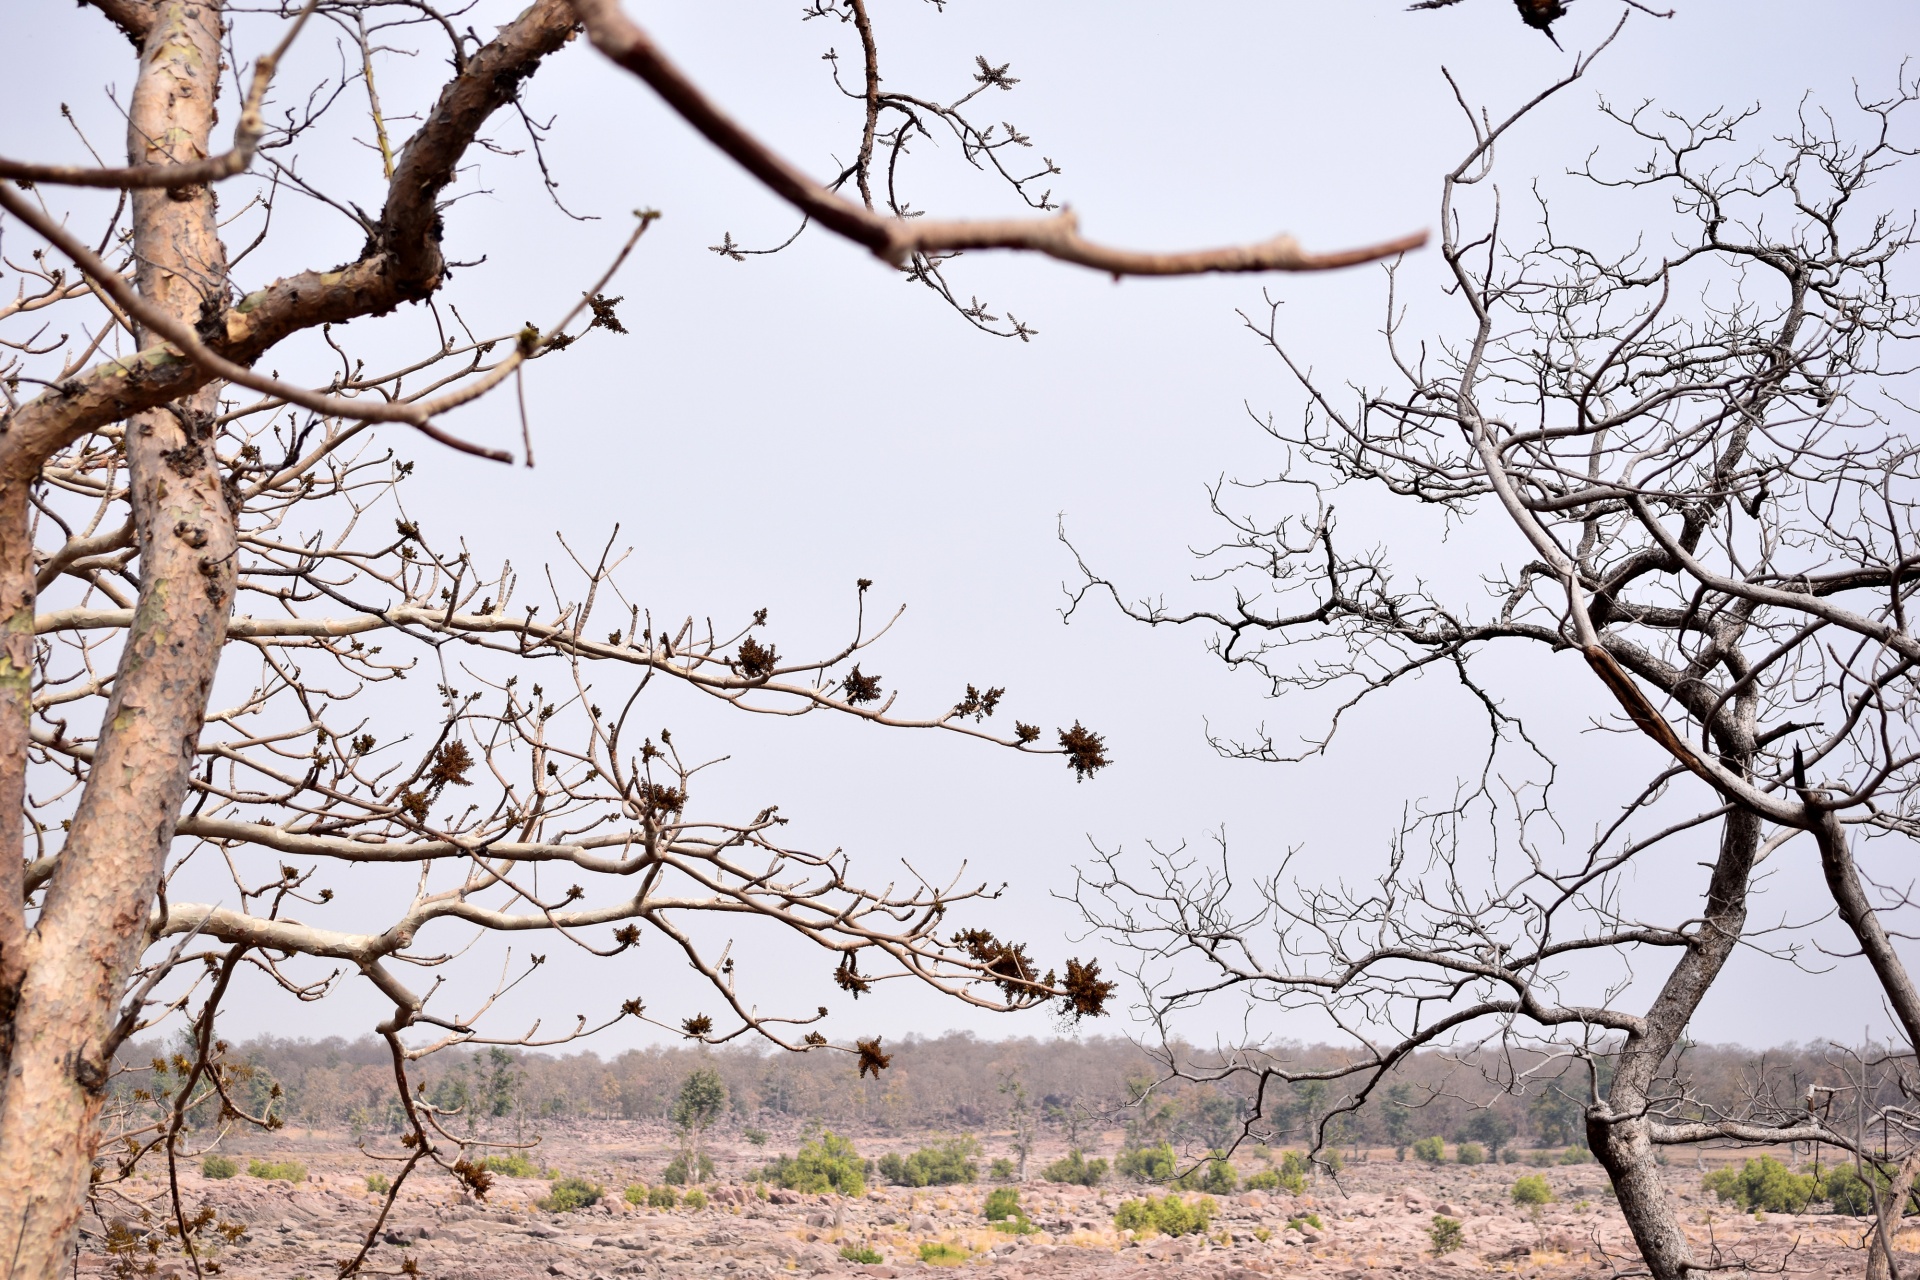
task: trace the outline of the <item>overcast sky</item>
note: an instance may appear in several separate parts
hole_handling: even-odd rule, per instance
[[[482,156],[448,217],[450,258],[487,260],[456,275],[453,295],[475,330],[551,322],[598,272],[642,205],[665,212],[613,288],[631,337],[604,335],[536,368],[528,381],[538,469],[506,469],[398,442],[425,465],[408,501],[428,528],[528,567],[557,553],[554,532],[597,545],[616,521],[636,554],[625,580],[661,616],[737,617],[764,605],[783,654],[832,645],[849,615],[855,577],[874,579],[873,603],[909,605],[903,623],[870,662],[911,706],[937,711],[970,683],[1007,686],[1009,714],[1052,727],[1081,719],[1107,736],[1116,764],[1081,786],[1057,760],[1015,757],[944,735],[887,733],[849,724],[717,718],[666,696],[659,715],[695,753],[732,755],[700,793],[715,813],[780,803],[796,843],[844,847],[871,879],[958,866],[1014,887],[979,919],[1051,958],[1105,952],[1060,900],[1092,847],[1170,846],[1224,830],[1243,875],[1298,847],[1302,876],[1370,878],[1406,804],[1451,794],[1474,724],[1457,690],[1412,686],[1358,719],[1329,759],[1291,768],[1227,762],[1208,749],[1205,731],[1302,733],[1316,721],[1206,656],[1201,631],[1148,631],[1099,606],[1061,623],[1072,559],[1055,537],[1062,522],[1088,561],[1135,593],[1201,603],[1188,549],[1214,539],[1205,487],[1222,475],[1259,478],[1281,463],[1246,411],[1297,414],[1299,399],[1235,314],[1283,298],[1281,325],[1332,383],[1381,379],[1382,274],[1113,282],[1054,262],[975,254],[949,268],[955,287],[1039,331],[1029,344],[986,337],[854,247],[811,231],[781,255],[735,263],[706,251],[726,233],[747,246],[784,241],[796,219],[581,41],[531,82],[528,110],[555,119],[546,157],[568,205],[601,221],[570,223],[544,201],[528,157]],[[1093,237],[1127,246],[1181,248],[1295,233],[1309,248],[1336,249],[1434,225],[1440,173],[1457,161],[1468,133],[1440,72],[1450,67],[1470,101],[1502,113],[1561,73],[1620,17],[1615,0],[1581,0],[1558,28],[1563,54],[1498,0],[1409,14],[1398,0],[1257,0],[1183,5],[1055,0],[877,0],[888,87],[948,99],[967,88],[975,54],[1010,64],[1019,86],[982,104],[985,116],[1013,121],[1065,171],[1053,181]],[[1888,89],[1920,30],[1912,0],[1680,0],[1673,20],[1637,17],[1589,77],[1529,122],[1500,161],[1514,197],[1538,174],[1570,216],[1624,243],[1634,230],[1562,173],[1597,146],[1603,159],[1634,154],[1596,105],[1651,98],[1683,114],[1752,103],[1790,113],[1804,92],[1845,108],[1853,88]],[[629,9],[715,97],[787,155],[822,176],[855,147],[855,116],[833,90],[821,53],[858,50],[850,28],[800,20],[797,0],[629,3]],[[118,137],[103,85],[132,83],[125,45],[91,12],[43,4],[22,17],[45,54],[0,87],[14,151],[65,157],[72,148],[55,104],[68,100],[98,138]],[[1700,1012],[1697,1038],[1754,1044],[1858,1035],[1885,1022],[1848,965],[1817,977],[1744,955]],[[1647,773],[1653,748],[1579,733],[1605,706],[1571,660],[1515,669],[1508,693],[1537,708],[1563,761],[1570,838]],[[835,1008],[834,1033],[1048,1034],[1046,1016],[986,1017],[896,986],[851,1007],[817,958],[790,966],[766,953],[764,995]],[[658,941],[610,963],[561,954],[508,1020],[642,992],[662,1011],[695,997]],[[1416,572],[1473,577],[1524,552],[1503,522],[1441,536],[1400,509],[1356,499],[1345,518]],[[1013,212],[1006,193],[966,168],[951,143],[914,156],[912,202],[940,214]],[[256,991],[234,1007],[229,1034],[360,1034],[377,1006],[357,996],[299,1010]],[[342,218],[289,209],[300,231],[263,250],[248,279],[351,258],[359,236]],[[1804,851],[1782,859],[1754,918],[1807,911]],[[1635,892],[1698,895],[1698,848],[1638,871]],[[442,69],[439,49],[422,36],[414,68],[391,72],[388,102],[418,104]],[[510,399],[496,398],[459,415],[464,434],[511,446],[520,432]],[[365,154],[342,154],[342,179],[377,201],[377,172]],[[1920,202],[1912,172],[1873,193],[1901,212]],[[1435,282],[1431,253],[1408,265],[1410,292]],[[483,2],[472,26],[483,33],[513,7]],[[619,1030],[597,1045],[615,1051],[646,1036]],[[1278,1022],[1269,1033],[1314,1036],[1311,1025]]]

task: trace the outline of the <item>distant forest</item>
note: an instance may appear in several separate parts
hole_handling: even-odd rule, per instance
[[[447,1124],[480,1134],[535,1133],[544,1122],[578,1123],[615,1119],[666,1124],[679,1086],[697,1068],[718,1072],[728,1093],[716,1132],[762,1129],[788,1136],[813,1123],[853,1133],[991,1133],[1011,1126],[1017,1106],[1051,1139],[1095,1151],[1105,1134],[1124,1129],[1127,1147],[1167,1141],[1186,1153],[1229,1146],[1253,1108],[1250,1076],[1214,1083],[1164,1080],[1153,1057],[1123,1038],[985,1040],[951,1034],[890,1045],[893,1063],[876,1079],[859,1077],[846,1054],[786,1054],[749,1048],[655,1047],[603,1058],[590,1051],[561,1056],[493,1049],[443,1051],[416,1068],[415,1085],[433,1104],[466,1117]],[[1403,1063],[1356,1114],[1337,1119],[1328,1131],[1335,1147],[1403,1147],[1425,1136],[1531,1150],[1584,1145],[1582,1109],[1591,1089],[1585,1067],[1535,1060],[1426,1054]],[[270,1106],[289,1125],[375,1136],[402,1128],[389,1055],[379,1041],[265,1039],[232,1046],[227,1061],[243,1065],[235,1090],[257,1114]],[[1812,1084],[1846,1085],[1845,1061],[1831,1048],[1790,1046],[1762,1053],[1739,1047],[1689,1047],[1675,1064],[1667,1109],[1676,1114],[1755,1114],[1776,1099],[1791,1109]],[[1346,1097],[1340,1085],[1269,1083],[1263,1111],[1276,1144],[1304,1146],[1317,1124]],[[152,1084],[161,1046],[150,1044],[125,1054],[115,1090],[125,1100]],[[1339,1061],[1332,1049],[1296,1046],[1274,1059],[1293,1068]],[[1506,1087],[1516,1064],[1537,1069],[1517,1095]]]

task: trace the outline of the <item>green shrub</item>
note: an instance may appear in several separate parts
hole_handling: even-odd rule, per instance
[[[1542,1206],[1552,1202],[1554,1195],[1550,1185],[1543,1175],[1523,1175],[1516,1180],[1512,1188],[1511,1197],[1514,1204],[1527,1207]]]
[[[1065,1157],[1047,1166],[1042,1172],[1042,1177],[1049,1182],[1091,1187],[1097,1185],[1104,1177],[1108,1170],[1108,1162],[1101,1157],[1088,1161],[1077,1147]]]
[[[1416,1160],[1431,1165],[1438,1165],[1445,1160],[1445,1142],[1438,1135],[1414,1141],[1411,1150]]]
[[[623,1190],[623,1200],[630,1205],[642,1206],[648,1202],[648,1188],[643,1184],[630,1184]]]
[[[1214,1151],[1200,1171],[1197,1181],[1199,1190],[1212,1194],[1224,1195],[1233,1193],[1238,1187],[1239,1180],[1237,1172],[1221,1152]]]
[[[307,1170],[303,1163],[295,1161],[271,1162],[255,1159],[249,1162],[248,1175],[255,1178],[296,1183],[306,1181]]]
[[[1550,1167],[1558,1162],[1555,1153],[1545,1150],[1536,1150],[1526,1153],[1525,1162],[1531,1166],[1541,1168]]]
[[[679,1203],[679,1195],[674,1187],[666,1185],[657,1185],[646,1191],[646,1204],[651,1208],[672,1209]]]
[[[764,1146],[769,1140],[769,1135],[766,1131],[750,1127],[743,1130],[743,1137],[751,1144],[755,1146]]]
[[[1560,1155],[1557,1162],[1563,1165],[1577,1165],[1591,1162],[1592,1158],[1591,1152],[1587,1148],[1576,1146],[1569,1146]]]
[[[1462,1165],[1472,1166],[1481,1164],[1486,1161],[1486,1150],[1477,1142],[1461,1142],[1456,1148],[1455,1161]]]
[[[877,1169],[883,1177],[898,1185],[918,1187],[972,1183],[978,1180],[977,1161],[981,1154],[979,1143],[971,1136],[950,1139],[921,1149],[904,1158],[896,1153],[888,1153],[879,1159]]]
[[[804,1143],[795,1155],[780,1157],[766,1168],[765,1176],[785,1188],[814,1194],[832,1191],[844,1195],[857,1197],[865,1193],[863,1164],[850,1141],[826,1130],[818,1139]]]
[[[919,1245],[918,1249],[919,1257],[923,1262],[936,1266],[954,1266],[965,1262],[970,1256],[966,1250],[941,1242],[926,1242]]]
[[[1430,1250],[1436,1258],[1462,1248],[1465,1242],[1461,1221],[1443,1215],[1435,1214],[1429,1229]]]
[[[549,1195],[536,1201],[539,1208],[551,1212],[569,1212],[597,1204],[604,1195],[604,1188],[581,1177],[567,1176],[555,1180],[551,1185]]]
[[[223,1180],[235,1177],[239,1171],[237,1163],[231,1158],[217,1154],[209,1154],[202,1160],[201,1174],[208,1179]]]
[[[513,1178],[523,1179],[538,1177],[541,1171],[522,1151],[490,1154],[481,1163],[483,1168],[490,1172]]]
[[[684,1198],[684,1204],[690,1209],[696,1211],[704,1210],[708,1205],[708,1198],[702,1190],[696,1188],[687,1192]]]
[[[1114,1220],[1116,1229],[1155,1232],[1171,1236],[1205,1233],[1216,1205],[1210,1196],[1191,1203],[1176,1195],[1169,1194],[1159,1201],[1150,1196],[1140,1199],[1123,1201],[1116,1212]]]
[[[1857,1216],[1870,1215],[1877,1209],[1874,1186],[1850,1164],[1840,1164],[1830,1169],[1823,1182],[1822,1192],[1836,1213]]]
[[[996,1158],[991,1163],[989,1169],[989,1179],[994,1182],[1011,1182],[1015,1180],[1017,1171],[1013,1161],[1007,1158]]]
[[[710,1156],[702,1152],[691,1162],[687,1153],[683,1152],[674,1157],[664,1168],[661,1177],[663,1182],[681,1187],[691,1182],[703,1182],[711,1180],[715,1173],[715,1166]]]
[[[376,1173],[366,1175],[365,1183],[368,1192],[384,1196],[391,1191],[391,1181],[384,1173]]]
[[[1000,1187],[990,1192],[985,1201],[984,1216],[989,1222],[995,1222],[1026,1217],[1019,1201],[1019,1191],[1011,1187]]]
[[[1315,1213],[1310,1212],[1290,1218],[1286,1224],[1288,1229],[1303,1233],[1310,1228],[1316,1231],[1323,1230],[1323,1223],[1320,1217]]]
[[[1247,1178],[1245,1184],[1246,1189],[1250,1191],[1268,1191],[1277,1189],[1279,1185],[1279,1176],[1272,1168],[1254,1173]]]
[[[883,1261],[882,1255],[873,1249],[864,1246],[846,1245],[840,1249],[839,1256],[844,1260],[858,1264],[869,1265],[877,1265]]]
[[[1746,1160],[1740,1170],[1725,1168],[1709,1173],[1703,1181],[1703,1188],[1714,1193],[1721,1202],[1738,1204],[1743,1209],[1781,1213],[1800,1213],[1821,1189],[1813,1174],[1795,1174],[1773,1157],[1762,1156]]]
[[[1120,1174],[1144,1182],[1168,1182],[1175,1176],[1176,1159],[1171,1144],[1163,1142],[1155,1146],[1123,1150],[1117,1158],[1116,1167]]]
[[[1280,1168],[1276,1176],[1278,1185],[1295,1195],[1304,1194],[1308,1183],[1310,1167],[1304,1156],[1299,1152],[1288,1150],[1283,1153]]]

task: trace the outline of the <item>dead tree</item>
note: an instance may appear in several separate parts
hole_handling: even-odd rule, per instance
[[[1320,1009],[1355,1046],[1345,1065],[1295,1072],[1251,1052],[1236,1066],[1268,1086],[1300,1077],[1344,1082],[1352,1109],[1410,1052],[1447,1045],[1510,1047],[1507,1087],[1519,1090],[1575,1057],[1590,1066],[1585,1126],[1653,1276],[1668,1280],[1709,1265],[1688,1243],[1655,1168],[1660,1148],[1702,1141],[1860,1143],[1799,1100],[1741,1115],[1702,1114],[1670,1066],[1690,1019],[1736,947],[1773,945],[1747,918],[1755,870],[1770,856],[1814,856],[1905,1037],[1908,1056],[1920,1045],[1920,1008],[1884,921],[1905,899],[1867,879],[1853,855],[1857,841],[1908,842],[1916,832],[1916,633],[1907,613],[1920,564],[1914,504],[1920,459],[1899,381],[1920,307],[1900,286],[1915,241],[1912,221],[1872,211],[1875,180],[1902,161],[1920,82],[1861,102],[1846,125],[1809,105],[1772,148],[1747,155],[1738,136],[1751,113],[1612,110],[1632,159],[1592,161],[1580,177],[1628,210],[1620,244],[1567,239],[1546,196],[1502,203],[1492,181],[1496,146],[1589,66],[1591,59],[1499,123],[1466,105],[1473,146],[1442,182],[1440,220],[1449,330],[1416,340],[1390,284],[1386,331],[1392,384],[1339,395],[1306,367],[1276,305],[1246,321],[1305,396],[1297,422],[1261,422],[1291,459],[1287,472],[1250,492],[1298,496],[1296,506],[1248,512],[1215,491],[1233,537],[1214,551],[1206,580],[1235,586],[1230,604],[1184,612],[1123,598],[1092,572],[1078,592],[1105,591],[1138,621],[1211,627],[1222,660],[1261,673],[1277,697],[1329,696],[1339,708],[1296,747],[1267,737],[1218,744],[1227,754],[1272,762],[1326,751],[1346,710],[1426,671],[1458,678],[1491,732],[1484,766],[1455,802],[1408,822],[1378,883],[1336,887],[1290,884],[1283,868],[1240,892],[1232,864],[1173,855],[1143,870],[1114,857],[1090,869],[1082,897],[1091,916],[1140,951],[1152,1007],[1160,1016],[1231,990],[1255,1002]],[[1491,665],[1523,648],[1568,655],[1557,667],[1646,740],[1646,770],[1587,845],[1566,846],[1541,783],[1502,790],[1534,751],[1525,703],[1502,697]],[[1515,557],[1473,566],[1490,588],[1484,600],[1397,575],[1390,550],[1350,548],[1333,516],[1335,498],[1361,486],[1504,531]],[[1699,902],[1636,905],[1622,877],[1691,841],[1710,859]],[[1630,1009],[1621,996],[1630,969],[1667,975],[1652,1002]]]
[[[209,1095],[236,1122],[215,1025],[220,1000],[242,965],[264,970],[300,1001],[363,979],[392,1003],[382,1033],[409,1121],[403,1175],[427,1161],[483,1185],[409,1087],[408,1064],[440,1045],[568,1038],[612,1017],[655,1018],[696,1040],[755,1033],[797,1050],[828,1045],[813,1016],[761,1014],[690,919],[780,929],[825,954],[842,989],[904,975],[994,1008],[1065,1000],[1077,1015],[1097,1012],[1108,990],[1091,964],[1044,972],[1019,946],[949,919],[977,890],[940,881],[865,889],[840,858],[782,844],[778,813],[699,814],[696,747],[639,729],[639,695],[655,682],[679,683],[749,712],[834,715],[966,734],[1016,750],[1063,755],[1082,777],[1105,763],[1101,738],[1077,723],[1046,742],[1036,725],[988,732],[1001,690],[975,690],[931,715],[903,715],[871,669],[864,613],[842,649],[798,659],[779,653],[759,616],[728,630],[656,617],[620,591],[616,554],[572,559],[573,589],[474,563],[454,532],[424,531],[406,517],[391,429],[505,461],[445,426],[446,416],[587,335],[606,341],[624,331],[606,285],[653,215],[644,215],[600,283],[582,280],[552,329],[476,336],[438,307],[449,277],[441,239],[460,170],[509,108],[541,139],[520,105],[532,81],[580,32],[804,217],[947,292],[941,267],[963,249],[1019,249],[1116,275],[1317,269],[1366,260],[1420,241],[1318,256],[1287,239],[1199,253],[1133,253],[1087,241],[1070,214],[972,223],[907,217],[903,197],[872,195],[883,147],[890,194],[907,135],[934,122],[960,133],[967,160],[999,170],[1030,207],[1051,207],[1000,155],[1028,139],[973,126],[962,107],[879,92],[878,50],[863,0],[814,7],[859,29],[867,121],[854,168],[824,186],[772,152],[700,91],[611,0],[540,0],[497,27],[411,0],[321,0],[240,21],[218,0],[96,0],[134,50],[125,165],[0,159],[6,262],[19,288],[0,310],[0,600],[0,810],[18,814],[0,876],[0,1244],[19,1280],[64,1275],[78,1215],[145,1153],[179,1159],[188,1115]],[[716,1009],[656,1011],[636,991],[555,1034],[487,1031],[477,1009],[443,1009],[407,971],[450,963],[474,933],[517,933],[613,955],[651,934],[710,984]],[[176,1013],[190,1018],[194,1046],[156,1119],[111,1168],[95,1162],[103,1092],[126,1037]],[[347,262],[249,282],[239,269],[283,201],[305,201],[350,220],[359,251]],[[384,39],[437,40],[452,71],[403,140],[380,105]],[[418,876],[373,932],[328,926],[343,867],[399,864]],[[349,112],[376,140],[378,180],[350,190],[316,187],[298,161],[331,145],[328,127]],[[292,43],[323,26],[359,55],[320,83],[276,85]],[[374,725],[395,706],[381,687],[414,671],[439,687],[432,731]],[[368,344],[367,323],[406,304],[430,308],[438,338],[414,350]],[[320,337],[339,365],[282,377],[265,359],[298,334]],[[183,891],[209,864],[232,884],[220,904]],[[887,1054],[868,1040],[839,1045],[877,1075]],[[1006,69],[981,62],[973,93],[1011,88]],[[196,1270],[191,1215],[175,1194],[171,1216]],[[112,207],[64,203],[74,188],[118,195]],[[300,958],[332,961],[338,973],[314,979]],[[221,109],[235,124],[228,148],[215,139]],[[355,319],[354,351],[332,329]],[[217,681],[237,699],[210,709]]]

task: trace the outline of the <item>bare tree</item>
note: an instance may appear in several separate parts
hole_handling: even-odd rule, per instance
[[[1466,105],[1474,144],[1443,181],[1439,214],[1452,328],[1429,340],[1409,337],[1403,300],[1388,291],[1387,352],[1397,384],[1337,398],[1282,333],[1278,304],[1246,320],[1305,394],[1298,423],[1262,421],[1291,464],[1259,490],[1302,499],[1279,513],[1237,511],[1222,487],[1214,504],[1234,532],[1212,555],[1207,580],[1235,583],[1231,605],[1179,613],[1153,601],[1121,606],[1138,621],[1209,626],[1223,661],[1259,672],[1276,696],[1328,695],[1338,709],[1301,743],[1216,741],[1226,755],[1275,762],[1324,752],[1352,707],[1427,670],[1456,677],[1488,726],[1485,760],[1454,801],[1408,820],[1377,883],[1334,887],[1292,884],[1285,869],[1257,876],[1247,895],[1226,858],[1157,857],[1149,871],[1112,856],[1090,869],[1081,897],[1091,917],[1138,949],[1152,1012],[1162,1019],[1226,991],[1283,1008],[1317,1008],[1353,1045],[1346,1062],[1306,1071],[1258,1053],[1258,1036],[1222,1074],[1250,1074],[1261,1096],[1256,1128],[1287,1080],[1341,1081],[1348,1092],[1330,1115],[1358,1107],[1409,1052],[1441,1044],[1506,1050],[1501,1086],[1523,1092],[1575,1059],[1587,1065],[1586,1127],[1652,1275],[1667,1280],[1722,1264],[1690,1247],[1656,1169],[1661,1148],[1700,1142],[1822,1142],[1899,1163],[1906,1139],[1869,1146],[1860,1127],[1831,1124],[1808,1098],[1769,1101],[1733,1114],[1700,1106],[1675,1060],[1690,1018],[1739,945],[1812,963],[1805,942],[1749,924],[1749,895],[1762,862],[1787,847],[1815,846],[1836,910],[1868,961],[1912,1053],[1920,1043],[1920,1008],[1883,919],[1907,901],[1865,877],[1853,845],[1879,839],[1898,857],[1916,832],[1914,571],[1916,450],[1899,386],[1919,309],[1901,284],[1914,244],[1913,219],[1871,210],[1874,183],[1913,154],[1899,139],[1920,83],[1856,102],[1855,126],[1807,105],[1773,146],[1749,155],[1736,136],[1754,113],[1605,109],[1640,155],[1618,170],[1594,159],[1576,176],[1619,205],[1626,245],[1569,239],[1544,194],[1522,218],[1491,184],[1496,146],[1589,68],[1592,57],[1500,122]],[[1555,828],[1545,755],[1490,664],[1520,649],[1581,654],[1601,693],[1651,745],[1644,775],[1587,843],[1567,847]],[[1334,519],[1334,498],[1361,486],[1521,534],[1519,559],[1476,563],[1486,600],[1397,574],[1389,551],[1351,549]],[[1641,903],[1625,880],[1638,864],[1712,839],[1701,901]],[[1650,964],[1665,974],[1652,998],[1630,1005],[1629,983]],[[1088,572],[1079,600],[1112,585]]]
[[[942,729],[1023,751],[1063,755],[1082,778],[1106,762],[1101,737],[1077,723],[1044,746],[1037,726],[988,731],[1001,689],[972,690],[944,711],[905,716],[862,660],[878,636],[860,611],[844,646],[800,659],[779,654],[760,614],[729,629],[654,617],[619,587],[617,543],[531,585],[408,519],[397,488],[412,465],[372,442],[379,423],[406,426],[444,445],[507,461],[445,428],[444,417],[585,336],[624,332],[608,285],[651,213],[551,329],[475,336],[448,305],[442,236],[459,173],[499,112],[517,115],[552,192],[525,86],[579,31],[796,210],[948,295],[942,265],[962,249],[1025,249],[1116,275],[1316,269],[1360,262],[1419,242],[1314,256],[1287,239],[1200,253],[1134,253],[1086,241],[1070,214],[979,223],[912,218],[896,180],[908,137],[938,121],[1033,208],[1052,207],[1001,155],[1027,138],[974,126],[963,105],[880,92],[874,30],[861,0],[814,5],[860,31],[867,113],[857,163],[826,187],[774,154],[702,93],[610,0],[540,0],[481,39],[470,14],[406,0],[321,0],[248,18],[213,0],[96,0],[135,51],[124,167],[0,160],[8,269],[18,277],[0,364],[0,589],[6,621],[0,704],[0,810],[21,814],[0,874],[0,1241],[20,1279],[62,1274],[79,1213],[149,1151],[177,1161],[201,1100],[239,1120],[214,1017],[236,971],[255,967],[306,1001],[358,976],[392,1002],[382,1026],[409,1129],[399,1178],[425,1160],[485,1186],[409,1086],[409,1064],[442,1045],[570,1038],[611,1017],[655,1018],[697,1041],[755,1033],[797,1050],[826,1045],[812,1015],[761,1014],[695,921],[762,923],[828,953],[845,990],[902,974],[992,1008],[1065,1000],[1077,1015],[1097,1012],[1108,989],[1090,964],[1043,973],[1018,944],[944,926],[979,889],[942,881],[862,888],[842,858],[783,844],[777,812],[694,816],[696,749],[638,728],[639,695],[656,682],[680,684],[748,712],[846,715],[880,725]],[[612,955],[652,931],[708,982],[721,1012],[652,1012],[640,993],[562,1030],[499,1036],[480,1029],[486,1007],[443,1010],[405,968],[433,970],[462,952],[442,937],[456,924],[469,933],[526,933]],[[189,1015],[192,1043],[161,1119],[131,1134],[115,1168],[95,1167],[103,1092],[125,1038],[173,1014]],[[348,218],[365,245],[351,261],[245,285],[240,269],[290,200]],[[441,43],[452,71],[402,141],[378,88],[398,31]],[[336,869],[386,863],[415,875],[374,931],[327,926]],[[329,190],[300,161],[354,142],[330,131],[345,115],[372,129],[379,181]],[[325,24],[356,54],[331,75],[287,93],[274,81],[302,30]],[[333,326],[380,316],[425,303],[436,337],[409,349],[407,334],[347,350]],[[386,684],[429,671],[439,689],[431,733],[375,729],[376,712],[420,723]],[[261,371],[262,359],[299,334],[337,366],[302,377]],[[888,1062],[877,1038],[843,1046],[870,1073]],[[1007,69],[981,62],[972,94],[1012,88]],[[172,1217],[195,1268],[189,1212],[175,1191]],[[59,202],[68,187],[115,194],[113,205]],[[228,150],[214,141],[221,107],[238,118]],[[218,874],[232,885],[223,899],[193,900]],[[541,963],[537,953],[500,979],[502,992]],[[301,958],[333,961],[336,973],[313,978]]]

